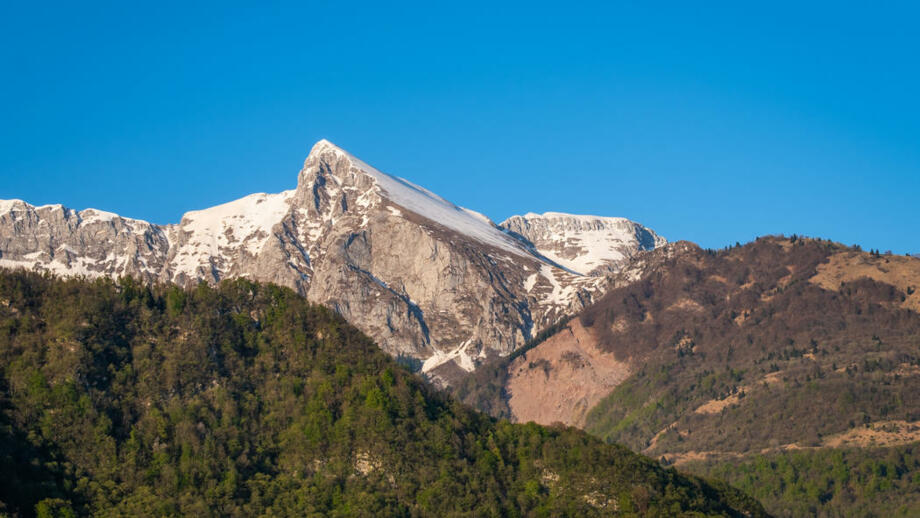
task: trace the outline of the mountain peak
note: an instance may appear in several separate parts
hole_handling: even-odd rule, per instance
[[[344,158],[355,166],[364,163],[355,156],[343,148],[324,138],[316,142],[311,148],[305,160],[303,168],[305,170],[310,168],[318,162],[326,161],[328,163]],[[359,166],[358,169],[363,169]]]
[[[305,161],[302,173],[307,171],[316,170],[318,164],[325,163],[337,181],[342,182],[348,177],[357,175],[375,180],[381,176],[392,178],[404,182],[406,181],[382,172],[369,165],[348,151],[326,139],[321,139],[313,145]],[[348,165],[344,168],[336,167],[332,164],[342,158],[346,159]],[[335,157],[330,160],[330,156]]]
[[[583,274],[595,274],[602,270],[616,269],[624,260],[640,251],[651,250],[666,244],[666,240],[644,226],[625,218],[570,214],[555,212],[546,212],[542,214],[528,213],[523,216],[512,216],[502,223],[502,227],[530,241],[541,254],[567,269]]]
[[[356,189],[362,193],[372,190],[392,205],[422,217],[440,226],[477,241],[515,255],[533,259],[532,255],[525,245],[504,232],[486,216],[477,212],[457,205],[428,190],[405,179],[382,172],[327,140],[323,139],[314,145],[300,175],[299,190],[310,193],[315,201],[321,190],[327,195],[332,191],[326,190],[328,181],[345,190]],[[329,154],[334,154],[335,158],[331,160]],[[367,203],[356,200],[356,204]],[[339,159],[345,157],[346,163]]]
[[[311,156],[315,154],[321,153],[325,151],[332,151],[344,154],[350,156],[350,154],[342,148],[336,145],[327,139],[323,138],[316,142],[312,147],[309,153]]]

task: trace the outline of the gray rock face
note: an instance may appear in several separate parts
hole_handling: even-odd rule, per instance
[[[0,267],[21,267],[52,272],[63,275],[132,275],[149,281],[158,279],[158,273],[165,267],[169,241],[163,228],[142,221],[120,217],[111,213],[91,209],[76,211],[57,205],[33,206],[19,200],[2,200],[0,204]]]
[[[315,302],[329,305],[374,339],[390,354],[414,359],[431,378],[445,382],[451,369],[473,370],[485,357],[510,353],[556,319],[589,303],[605,286],[606,276],[622,259],[665,242],[653,232],[627,220],[552,214],[512,217],[500,227],[484,216],[457,206],[410,182],[382,173],[325,140],[315,144],[298,176],[297,188],[277,194],[255,194],[222,205],[185,214],[179,224],[160,226],[92,209],[77,212],[59,205],[35,207],[18,200],[0,201],[0,266],[49,271],[63,275],[108,276],[131,275],[150,281],[172,282],[184,285],[233,277],[245,277],[289,286]]]

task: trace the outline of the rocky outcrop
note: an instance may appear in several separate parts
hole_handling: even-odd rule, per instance
[[[239,276],[290,286],[315,302],[331,306],[393,355],[408,358],[436,380],[448,381],[452,370],[470,371],[486,357],[506,355],[559,318],[584,306],[605,288],[606,274],[617,268],[619,261],[665,242],[652,232],[628,220],[552,214],[515,217],[498,226],[483,215],[458,206],[405,180],[385,174],[323,139],[314,146],[299,173],[297,188],[277,194],[256,194],[212,208],[186,213],[178,224],[160,226],[91,209],[78,212],[58,205],[35,207],[18,200],[0,202],[0,267],[22,267],[65,275],[106,276],[132,275],[148,281],[172,282],[184,285]]]

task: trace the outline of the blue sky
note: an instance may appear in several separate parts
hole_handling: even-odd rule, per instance
[[[399,175],[499,221],[515,213],[553,211],[623,216],[645,223],[670,239],[688,239],[713,248],[771,233],[800,233],[897,252],[920,252],[920,37],[920,7],[899,3],[772,2],[755,8],[738,2],[661,2],[638,7],[617,3],[459,3],[453,6],[331,2],[247,7],[231,3],[197,4],[6,2],[0,10],[0,197],[104,209],[160,223],[177,222],[182,213],[253,193],[290,189],[312,143],[326,137],[382,170]]]

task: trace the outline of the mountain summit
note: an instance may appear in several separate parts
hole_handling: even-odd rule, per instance
[[[147,281],[170,282],[185,285],[240,276],[290,286],[312,301],[330,306],[371,337],[388,353],[405,358],[442,383],[473,369],[488,356],[507,355],[564,315],[582,307],[606,289],[606,275],[639,251],[660,247],[665,241],[649,229],[625,219],[547,213],[512,217],[500,226],[481,214],[457,205],[409,181],[379,171],[325,139],[314,144],[298,176],[297,188],[275,194],[259,193],[207,209],[186,213],[178,224],[161,226],[93,209],[77,211],[58,205],[34,206],[19,200],[0,201],[0,267],[20,267],[63,275],[108,276],[134,275]]]
[[[623,262],[636,252],[651,250],[666,244],[666,240],[644,226],[624,218],[577,215],[554,212],[547,212],[543,214],[528,213],[523,216],[513,216],[500,225],[531,242],[542,255],[571,270],[584,275],[600,274],[605,271],[616,271]]]

